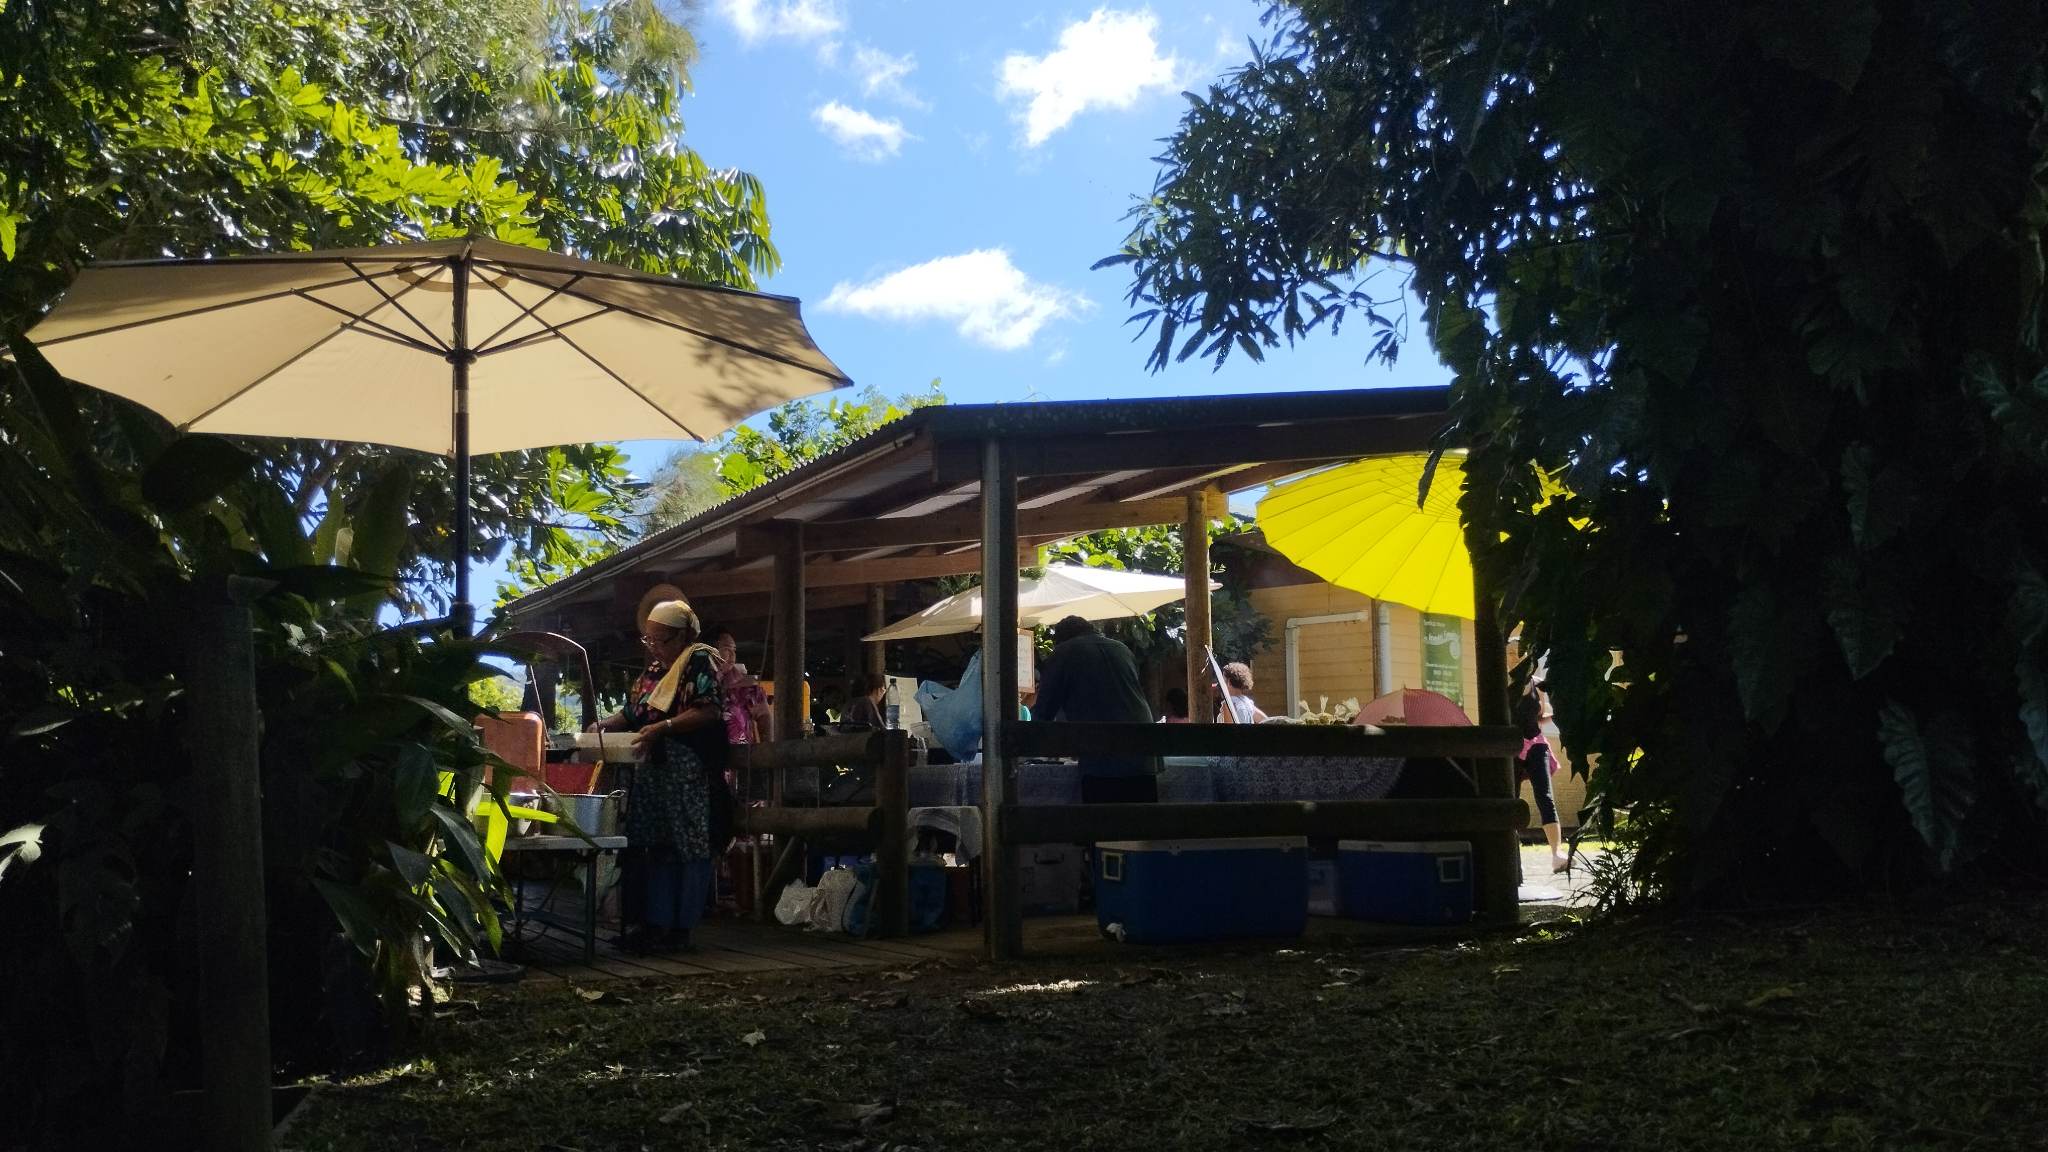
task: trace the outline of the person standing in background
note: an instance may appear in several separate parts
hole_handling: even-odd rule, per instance
[[[1532,677],[1515,709],[1514,718],[1523,740],[1521,753],[1517,760],[1518,776],[1530,784],[1551,856],[1553,874],[1566,871],[1569,863],[1562,852],[1561,826],[1556,804],[1552,778],[1555,768],[1551,747],[1544,733],[1544,724],[1552,718],[1545,683]]]
[[[1068,616],[1053,626],[1054,649],[1040,670],[1035,712],[1038,719],[1047,721],[1152,723],[1152,711],[1141,690],[1136,660],[1128,646],[1101,634],[1094,624],[1078,616]],[[1157,802],[1157,779],[1150,762],[1143,758],[1094,758],[1080,759],[1083,803]]]

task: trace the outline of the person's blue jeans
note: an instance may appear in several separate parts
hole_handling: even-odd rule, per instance
[[[646,869],[643,921],[651,930],[687,937],[701,920],[711,879],[711,861],[707,859],[687,859],[674,849],[654,849],[649,852]]]

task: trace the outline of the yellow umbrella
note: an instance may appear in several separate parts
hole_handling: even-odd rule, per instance
[[[1462,452],[1443,456],[1426,499],[1417,507],[1418,487],[1428,456],[1420,454],[1374,457],[1331,468],[1272,488],[1257,506],[1257,521],[1268,543],[1294,563],[1332,583],[1377,599],[1401,603],[1425,612],[1472,618],[1474,614],[1473,576],[1458,509],[1464,485]]]

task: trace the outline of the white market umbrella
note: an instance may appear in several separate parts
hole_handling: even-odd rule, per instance
[[[1049,626],[1068,615],[1095,621],[1141,616],[1185,597],[1185,582],[1181,577],[1071,565],[1050,565],[1039,578],[1020,581],[1018,596],[1018,623],[1024,628]],[[971,589],[946,598],[913,615],[863,637],[870,642],[937,636],[975,631],[981,627],[983,611],[980,589]],[[1211,589],[1221,586],[1212,580]]]
[[[812,341],[793,298],[690,283],[489,239],[473,238],[335,251],[99,264],[83,270],[60,303],[27,335],[56,368],[72,380],[130,399],[163,415],[181,431],[369,442],[452,456],[456,467],[456,618],[467,620],[470,456],[581,442],[629,439],[710,439],[756,412],[849,382]]]

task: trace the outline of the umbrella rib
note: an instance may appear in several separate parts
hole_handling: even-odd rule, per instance
[[[345,261],[345,265],[418,328],[432,345],[431,350],[443,353],[451,351],[447,343],[439,338],[430,327],[413,314],[399,302],[399,296],[409,293],[425,281],[414,281],[397,295],[389,293],[371,277],[363,272],[353,261]]]
[[[599,318],[614,311],[610,306],[602,306],[598,310],[558,323],[553,323],[536,318],[536,322],[542,325],[543,331],[529,334],[495,347],[486,348],[476,353],[480,357],[518,350],[552,339],[561,339],[561,330]]]
[[[296,286],[139,320],[125,322],[35,341],[39,347],[48,347],[73,341],[192,317],[232,308],[237,308],[297,296],[302,293],[344,286],[357,281],[362,277],[353,276],[318,284]],[[217,261],[195,261],[194,263],[221,263]],[[392,275],[396,275],[400,269],[394,268]],[[142,266],[130,263],[129,268]]]
[[[608,366],[585,350],[572,339],[557,332],[557,338],[644,402],[655,412],[696,441],[704,443],[705,439],[666,411]]]
[[[446,348],[437,343],[431,344],[413,338],[380,322],[369,319],[367,314],[359,315],[340,306],[302,292],[295,292],[294,295],[308,302],[328,309],[346,318],[347,322],[340,326],[340,330],[352,330],[401,345],[408,348],[437,355],[445,352]]]
[[[565,285],[563,294],[595,304],[609,307],[616,312],[692,335],[700,339],[815,374],[839,382],[847,382],[847,378],[840,374],[815,367],[792,357],[700,330],[679,322],[569,289]],[[508,270],[512,267],[494,263],[490,266]],[[688,288],[693,285],[678,284],[674,286]]]
[[[471,349],[480,355],[490,349],[491,343],[523,320],[533,316],[543,326],[553,328],[544,321],[539,321],[534,313],[561,295],[565,290],[581,280],[582,276],[578,274],[563,284],[549,291],[547,295],[531,305],[524,308],[514,317],[484,339],[475,343]],[[500,290],[508,299],[512,298]]]

